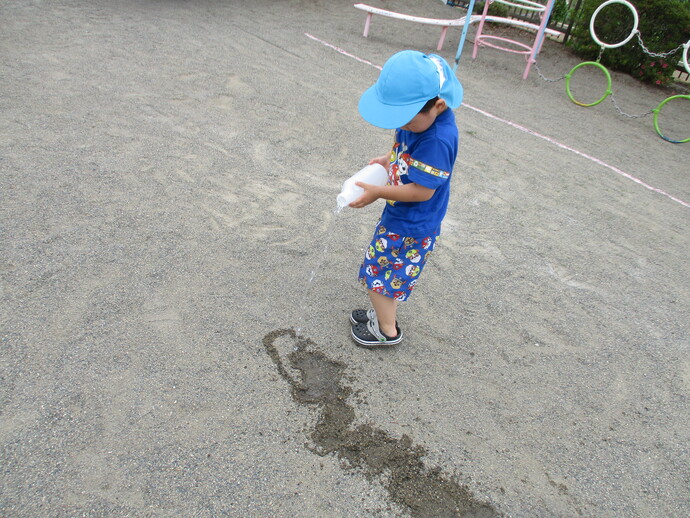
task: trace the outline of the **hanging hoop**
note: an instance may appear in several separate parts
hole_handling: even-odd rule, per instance
[[[676,95],[667,98],[660,103],[657,108],[653,110],[654,116],[653,115],[654,126],[656,131],[661,138],[669,142],[674,143],[683,143],[690,142],[690,136],[682,140],[674,140],[667,137],[662,133],[659,127],[658,120],[659,114],[663,106],[670,101],[674,99],[682,98],[690,101],[690,95]],[[687,52],[687,46],[686,48],[686,54]]]
[[[690,74],[690,66],[688,60],[688,52],[690,48],[690,40],[683,45],[684,49],[682,59],[683,64],[686,71]]]
[[[570,100],[577,105],[585,107],[591,107],[599,104],[609,96],[612,94],[612,82],[610,74],[604,66],[597,62],[582,62],[574,67],[565,77],[566,79],[566,92]],[[570,87],[570,78],[575,71],[580,68],[588,65],[595,66],[603,71],[607,79],[607,86],[606,91],[602,97],[596,101],[588,104],[577,101],[573,96]]]
[[[599,46],[606,48],[616,48],[624,45],[630,41],[637,31],[639,22],[638,14],[634,6],[626,0],[608,0],[600,5],[594,12],[590,20],[590,32],[593,39]],[[626,39],[618,43],[610,44],[605,43],[600,40],[595,33],[594,24],[596,17],[603,8],[612,4],[622,4],[628,7],[632,13],[634,21],[632,30]]]

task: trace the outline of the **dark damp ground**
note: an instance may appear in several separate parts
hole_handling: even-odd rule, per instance
[[[315,405],[319,411],[317,422],[311,434],[312,444],[308,447],[315,453],[322,456],[334,453],[348,468],[361,471],[368,480],[379,480],[395,503],[407,509],[414,517],[490,517],[499,516],[495,509],[474,499],[468,490],[451,477],[444,476],[439,469],[425,467],[423,459],[427,451],[404,434],[400,439],[393,438],[383,430],[368,424],[352,427],[356,410],[347,402],[353,390],[343,383],[346,365],[330,359],[318,349],[312,340],[297,337],[293,329],[275,330],[264,337],[263,344],[282,377],[290,384],[293,400],[302,405]],[[284,338],[292,341],[293,348],[284,361],[275,342]]]

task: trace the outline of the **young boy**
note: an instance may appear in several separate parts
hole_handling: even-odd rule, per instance
[[[400,343],[404,334],[396,321],[397,303],[408,299],[433,248],[446,212],[449,196],[449,184],[458,150],[458,131],[452,110],[460,106],[464,90],[447,62],[439,56],[408,50],[393,55],[385,64],[376,83],[363,94],[359,103],[360,114],[371,124],[386,129],[396,129],[392,153],[370,160],[387,168],[389,180],[386,186],[376,186],[358,182],[365,192],[349,206],[356,208],[364,207],[381,198],[387,201],[360,270],[359,279],[367,288],[373,308],[367,311],[358,308],[351,313],[351,335],[358,345],[370,348],[391,346]]]

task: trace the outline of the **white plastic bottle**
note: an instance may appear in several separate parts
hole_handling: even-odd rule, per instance
[[[343,183],[342,190],[336,199],[339,210],[347,206],[364,192],[363,188],[355,185],[355,182],[361,182],[381,186],[386,185],[388,178],[387,170],[379,164],[370,164],[365,167],[352,176]]]

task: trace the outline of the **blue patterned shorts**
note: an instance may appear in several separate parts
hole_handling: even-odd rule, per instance
[[[360,282],[367,288],[391,298],[401,301],[407,300],[415,286],[425,264],[434,248],[439,233],[424,237],[405,237],[389,232],[379,223],[376,228],[371,244],[365,254],[364,260],[360,268],[359,277]]]

